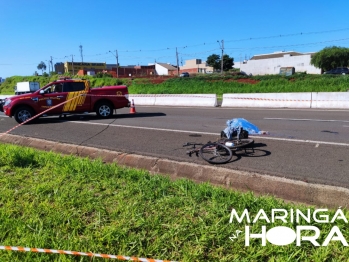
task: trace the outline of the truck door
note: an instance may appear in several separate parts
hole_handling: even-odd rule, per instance
[[[85,82],[80,82],[76,81],[78,82],[65,82],[63,86],[63,91],[65,95],[66,93],[66,100],[70,100],[70,101],[63,105],[62,112],[89,112],[90,110],[90,97],[85,96],[89,88],[89,86],[85,86]]]
[[[90,98],[82,95],[83,94],[88,93],[84,90],[88,90],[89,86],[85,86],[85,82],[82,81],[78,82],[70,82],[54,83],[43,90],[45,92],[38,99],[38,111],[41,112],[45,110],[50,109],[46,114],[58,114],[72,112],[88,112],[90,107]],[[54,107],[66,101],[68,102],[55,108]]]
[[[54,108],[56,106],[61,103],[65,101],[67,95],[62,92],[63,88],[63,84],[61,83],[55,83],[43,89],[43,94],[41,94],[38,98],[37,104],[38,106],[38,112],[42,112],[48,109],[47,114],[60,114],[63,106],[61,106]]]

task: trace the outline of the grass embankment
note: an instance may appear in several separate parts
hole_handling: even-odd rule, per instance
[[[310,75],[297,75],[290,77],[285,77],[276,75],[278,76],[266,76],[244,77],[239,76],[231,77],[227,76],[222,78],[218,76],[212,77],[202,77],[178,78],[170,79],[160,84],[155,85],[150,82],[145,84],[143,79],[139,80],[129,88],[130,93],[141,94],[180,94],[184,93],[191,94],[216,94],[220,96],[225,93],[277,93],[300,92],[341,92],[349,90],[349,76]]]
[[[302,242],[302,246],[297,247],[295,243],[285,246],[278,246],[268,243],[264,248],[259,240],[251,240],[250,247],[245,247],[243,232],[234,242],[229,239],[238,230],[244,231],[245,221],[240,224],[235,220],[230,225],[229,221],[232,208],[241,213],[246,208],[253,217],[262,208],[268,215],[274,207],[287,210],[299,208],[305,213],[306,207],[288,204],[270,197],[257,197],[250,193],[244,194],[205,184],[196,184],[187,180],[171,181],[164,176],[152,175],[145,171],[123,168],[113,164],[104,164],[100,161],[92,161],[71,156],[64,156],[11,145],[0,144],[0,245],[19,246],[58,249],[119,255],[188,261],[345,261],[349,256],[349,250],[338,241],[331,241],[328,247],[314,247],[308,242]],[[103,261],[99,258],[77,257],[67,255],[34,253],[27,253],[0,250],[0,261]],[[318,243],[322,244],[332,226],[337,225],[345,237],[349,239],[349,228],[343,223],[310,223],[320,228],[321,234]],[[268,224],[263,219],[254,224],[250,224],[252,233],[260,233],[264,224],[268,229],[278,225],[295,228],[296,223],[285,223],[277,222]]]
[[[40,83],[40,87],[44,87],[47,84],[56,80],[63,76],[56,75],[54,75],[49,77],[37,76],[15,76],[7,78],[6,78],[5,82],[0,85],[0,93],[3,94],[7,94],[9,95],[14,94],[14,89],[17,83],[20,82],[32,81],[33,82],[38,82]],[[122,80],[123,79],[117,79],[108,77],[102,78],[98,78],[90,76],[85,76],[83,78],[85,79],[89,79],[92,87],[96,87],[113,85],[124,84],[131,84],[130,80],[126,79]],[[75,78],[81,78],[79,77],[72,77]]]
[[[153,79],[141,78],[132,80],[132,79],[99,78],[88,76],[83,76],[91,81],[91,87],[125,84],[129,86],[129,92],[132,94],[216,94],[220,96],[225,93],[275,93],[298,92],[346,92],[349,88],[349,76],[335,75],[317,75],[297,74],[293,76],[281,76],[277,75],[255,76],[250,77],[244,76],[237,76],[227,75],[223,76],[217,75],[204,75],[192,76],[188,78],[172,78],[159,83],[154,84]],[[58,78],[58,75],[51,77],[42,77],[38,76],[24,77],[17,76],[8,78],[0,87],[0,94],[13,94],[16,83],[23,81],[39,81],[41,87]]]

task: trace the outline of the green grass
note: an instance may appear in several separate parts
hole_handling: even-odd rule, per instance
[[[125,84],[129,87],[130,94],[216,94],[220,96],[225,93],[269,93],[302,92],[346,92],[349,88],[349,75],[316,75],[298,74],[291,76],[268,75],[247,77],[247,76],[226,75],[224,76],[214,74],[212,75],[204,75],[192,76],[188,78],[171,78],[159,84],[152,84],[149,79],[142,78],[133,80],[129,78],[125,79],[107,78],[98,78],[90,76],[84,76],[83,78],[89,79],[91,83],[91,87],[95,87],[112,85]],[[16,76],[7,78],[5,82],[0,85],[0,94],[13,94],[16,83],[23,81],[39,81],[41,87],[52,81],[56,80],[59,77],[56,75],[51,77],[30,76],[26,77]],[[237,82],[242,79],[246,79],[258,81],[258,83],[253,84]]]
[[[287,246],[277,246],[270,244],[262,248],[260,241],[252,241],[251,246],[245,248],[243,236],[232,242],[229,238],[237,230],[244,231],[244,223],[229,223],[230,214],[233,207],[240,212],[247,208],[254,216],[262,208],[269,214],[272,208],[301,209],[305,212],[306,206],[296,206],[271,197],[258,197],[250,193],[240,193],[214,186],[207,183],[197,184],[185,179],[173,181],[164,176],[152,175],[147,172],[80,158],[38,151],[33,149],[4,144],[0,144],[0,245],[19,246],[58,249],[78,251],[185,261],[345,261],[349,256],[348,248],[344,247],[337,241],[332,241],[328,247],[314,247],[307,243],[298,248],[294,243]],[[34,253],[27,253],[0,250],[0,261],[103,261],[99,258],[77,257],[69,255]],[[349,239],[349,229],[345,223],[333,224],[311,223],[321,228],[322,233],[327,234],[333,225],[338,225],[346,239]],[[252,232],[259,233],[264,221],[259,220],[253,227]],[[280,222],[267,224],[268,228],[281,224]],[[282,224],[294,228],[294,223]],[[321,243],[325,237],[321,235]]]
[[[349,76],[308,75],[307,77],[301,77],[263,76],[247,78],[248,77],[231,77],[217,78],[217,76],[213,78],[205,77],[178,78],[170,79],[161,84],[155,85],[148,83],[139,83],[131,85],[129,88],[130,93],[139,94],[181,94],[185,93],[190,94],[216,94],[220,96],[226,93],[277,93],[300,92],[346,92],[349,88]],[[239,79],[247,79],[260,81],[255,84],[241,83],[237,81]]]
[[[14,89],[18,81],[19,82],[23,82],[28,81],[39,82],[41,87],[45,86],[47,84],[56,80],[60,77],[64,76],[54,75],[49,77],[37,76],[15,76],[7,78],[6,78],[5,82],[0,85],[0,94],[14,94]],[[126,79],[104,78],[99,78],[91,76],[86,76],[82,77],[85,79],[89,79],[92,87],[96,87],[112,85],[125,84],[129,85],[130,84],[130,80]],[[72,77],[75,78],[79,78],[77,77]]]

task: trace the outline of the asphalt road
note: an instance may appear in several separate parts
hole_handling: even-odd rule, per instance
[[[243,154],[238,152],[225,167],[238,170],[255,171],[260,173],[299,180],[311,183],[317,183],[344,187],[349,188],[349,110],[318,110],[304,109],[300,110],[284,109],[262,109],[204,108],[143,107],[136,106],[137,114],[129,114],[129,109],[118,110],[118,114],[114,118],[106,120],[97,119],[94,114],[67,117],[65,120],[57,117],[48,117],[39,119],[37,123],[21,126],[10,133],[13,134],[38,138],[61,142],[109,149],[113,150],[171,159],[179,161],[193,162],[208,165],[205,161],[195,156],[189,158],[186,154],[186,149],[181,146],[186,142],[206,142],[215,140],[226,126],[226,121],[233,118],[242,117],[256,125],[262,130],[268,131],[269,135],[255,137],[256,148],[254,153]],[[6,132],[18,123],[0,113],[0,132]]]

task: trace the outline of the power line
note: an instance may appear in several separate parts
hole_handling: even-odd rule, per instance
[[[345,31],[349,30],[349,28],[345,28],[341,29],[329,30],[324,31],[308,32],[302,33],[304,32],[289,34],[282,34],[270,36],[253,37],[240,39],[232,40],[225,41],[225,43],[236,42],[243,41],[256,40],[267,39],[284,37],[297,36],[304,35],[319,34],[336,32]],[[131,50],[121,50],[118,52],[145,52],[162,51],[169,50],[173,49],[174,50],[178,47],[170,47],[166,48],[149,50],[142,50],[142,49],[130,51]],[[191,45],[187,45],[177,48],[184,48],[201,46],[213,44],[216,44],[216,42],[212,42],[210,43],[206,43]]]
[[[344,38],[342,39],[332,40],[316,42],[301,44],[286,45],[274,46],[266,46],[260,47],[242,48],[237,48],[240,50],[247,50],[260,49],[277,48],[287,47],[304,46],[309,46],[321,44],[328,43],[336,42],[341,41],[349,40],[349,38]],[[238,49],[236,48],[225,48],[228,49]]]
[[[204,42],[204,43],[192,45],[186,45],[179,47],[170,47],[155,49],[147,50],[143,49],[129,50],[119,50],[119,52],[124,53],[137,53],[155,52],[168,51],[175,50],[181,55],[190,56],[198,55],[214,51],[217,51],[218,48],[208,50],[200,52],[186,54],[181,52],[177,51],[179,49],[186,49],[191,47],[206,46],[214,44],[217,44],[217,42],[210,42],[208,43]],[[317,34],[323,34],[328,33],[345,31],[349,30],[349,28],[343,28],[341,29],[327,30],[311,32],[305,32],[286,34],[282,34],[270,36],[253,37],[240,39],[230,40],[224,41],[227,43],[246,41],[277,38],[296,36],[299,36]],[[223,47],[223,44],[220,48],[223,52],[223,48],[231,50],[233,49],[238,50],[249,50],[275,48],[289,47],[304,46],[308,46],[341,41],[348,40],[349,38],[345,38],[343,39],[331,40],[312,43],[300,44],[288,45],[272,46],[268,46],[245,48],[236,48]],[[125,56],[131,59],[154,59],[154,57],[148,56]],[[96,56],[102,56],[110,52],[106,52],[87,56],[91,57]],[[80,51],[82,62],[83,60],[82,49],[82,45],[80,45]],[[162,56],[157,58],[166,58],[173,57],[173,54],[168,56]],[[54,57],[54,59],[59,60],[66,58],[67,56],[60,58]],[[52,56],[51,59],[52,62]]]
[[[277,48],[288,47],[305,46],[309,46],[327,43],[349,40],[349,38],[342,38],[344,39],[340,39],[325,41],[316,42],[301,44],[288,45],[272,46],[263,46],[246,48],[244,47],[236,47],[232,48],[228,47],[224,47],[224,49],[235,50],[251,50],[260,49]],[[187,56],[198,55],[204,54],[209,52],[213,52],[218,50],[221,48],[214,48],[216,49],[212,49],[201,51],[203,52],[188,53],[178,52],[179,54]],[[149,59],[153,59],[153,57],[149,56],[127,56],[124,58],[139,59],[143,59],[147,58]],[[92,57],[101,56],[105,54],[96,54],[94,55],[84,55],[87,56]],[[172,55],[167,55],[169,56],[162,56],[158,58],[165,58],[172,57]],[[66,56],[59,58],[55,57],[53,58],[57,60],[66,58]],[[103,59],[111,57],[112,56],[107,56],[109,57],[104,57]]]

